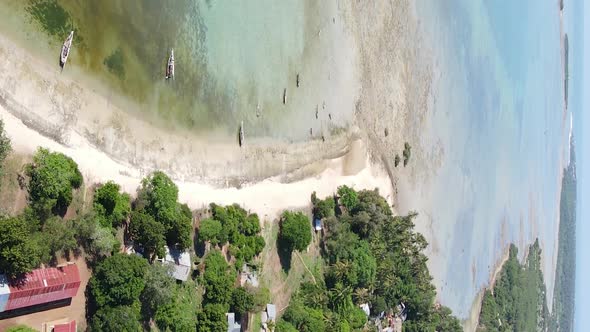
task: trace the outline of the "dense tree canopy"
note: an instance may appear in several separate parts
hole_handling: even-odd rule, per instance
[[[116,239],[111,228],[103,226],[103,216],[92,213],[85,214],[73,221],[73,227],[78,241],[84,248],[86,252],[96,258],[101,258],[110,255],[114,251],[118,251],[119,243]]]
[[[89,282],[90,293],[94,301],[99,308],[106,306],[133,305],[138,299],[145,286],[145,280],[144,278],[148,265],[146,260],[135,255],[117,254],[108,257],[97,266],[92,277]]]
[[[51,213],[64,213],[73,198],[72,190],[81,186],[83,179],[77,165],[71,158],[56,152],[51,152],[47,149],[39,148],[33,158],[33,163],[28,165],[27,172],[30,178],[29,191],[29,197],[32,206],[43,219],[47,218]]]
[[[175,295],[175,289],[176,283],[170,274],[171,267],[168,265],[164,265],[156,262],[146,271],[145,280],[145,286],[140,298],[142,305],[142,310],[146,316],[151,317],[154,315],[160,306],[171,302]]]
[[[249,214],[237,204],[230,205],[225,207],[215,204],[211,204],[212,218],[202,220],[199,229],[199,237],[201,241],[209,241],[215,245],[222,245],[229,243],[230,254],[236,258],[236,266],[241,267],[244,263],[248,263],[261,252],[265,244],[263,237],[259,235],[260,231],[260,222],[257,214]]]
[[[198,312],[197,317],[197,321],[196,330],[204,332],[225,332],[228,330],[226,314],[227,310],[222,304],[206,304],[203,309],[204,310]]]
[[[529,247],[529,252],[524,264],[519,263],[517,255],[518,251],[515,246],[511,245],[508,259],[504,264],[492,291],[487,290],[484,295],[480,314],[479,329],[483,331],[543,331],[547,329],[549,315],[545,295],[546,291],[541,268],[541,250],[537,239],[534,244]]]
[[[175,287],[171,300],[159,305],[154,318],[156,324],[161,331],[169,331],[190,332],[195,331],[195,327],[197,323],[197,295],[195,285],[191,280]]]
[[[138,310],[131,306],[117,306],[113,307],[107,306],[100,309],[94,314],[90,325],[91,331],[110,332],[119,332],[123,331],[132,332],[139,332],[143,330],[139,319]]]
[[[280,239],[292,250],[304,251],[311,242],[311,225],[308,217],[300,212],[285,211],[282,216],[280,223]]]
[[[126,193],[120,193],[120,186],[112,181],[110,181],[96,188],[94,196],[94,208],[96,212],[104,216],[106,221],[108,222],[108,226],[117,227],[128,218],[131,208],[131,201],[130,196]]]
[[[205,293],[204,298],[206,302],[221,304],[228,310],[230,306],[233,287],[236,277],[235,272],[231,270],[221,252],[217,250],[213,250],[205,257],[205,271],[203,275],[203,280],[205,288]]]
[[[338,187],[338,191],[337,192],[339,197],[339,201],[348,211],[352,211],[356,206],[358,203],[358,196],[356,192],[351,188],[345,185]]]
[[[313,205],[313,213],[314,217],[319,219],[326,218],[336,215],[335,214],[336,203],[333,197],[327,197],[323,200],[318,199],[315,192],[313,192],[311,197]]]
[[[0,270],[9,276],[15,277],[30,271],[38,266],[40,258],[40,249],[36,242],[31,240],[31,235],[23,219],[19,218],[10,217],[8,218],[0,218]]]
[[[199,227],[199,239],[202,241],[208,241],[212,243],[210,244],[217,245],[219,242],[219,236],[222,231],[222,226],[220,221],[208,218],[201,221]]]
[[[58,252],[65,252],[76,249],[78,246],[75,235],[76,235],[71,221],[66,221],[59,217],[50,217],[45,223],[43,227],[43,234],[46,244],[49,247],[50,253],[54,254]]]
[[[235,313],[240,317],[244,314],[248,312],[253,309],[254,303],[254,296],[248,292],[245,288],[241,287],[233,289],[231,300],[231,311]]]
[[[144,213],[134,211],[131,215],[131,220],[129,228],[129,232],[133,240],[143,248],[145,257],[151,262],[156,256],[161,257],[165,257],[165,230],[163,225],[155,221],[152,216]]]
[[[178,188],[174,183],[167,175],[160,171],[157,171],[142,180],[142,186],[138,193],[138,198],[136,202],[136,210],[140,212],[144,211],[164,226],[166,233],[166,239],[169,245],[176,245],[183,249],[190,247],[191,243],[192,222],[190,214],[190,209],[187,214],[187,208],[178,203]]]
[[[366,322],[365,314],[359,308],[360,304],[368,303],[374,314],[396,308],[398,304],[405,303],[407,310],[407,320],[404,324],[404,330],[413,331],[461,331],[460,323],[446,307],[434,307],[435,290],[426,264],[427,259],[423,252],[427,245],[426,241],[422,235],[414,231],[413,219],[415,214],[404,216],[394,216],[385,199],[376,191],[365,190],[357,192],[347,187],[339,187],[338,204],[346,207],[337,214],[326,218],[322,254],[328,266],[319,280],[302,285],[300,292],[296,294],[277,327],[277,331],[330,331],[357,330],[362,329]],[[325,200],[319,200],[312,194],[312,201],[316,214],[324,208]]]

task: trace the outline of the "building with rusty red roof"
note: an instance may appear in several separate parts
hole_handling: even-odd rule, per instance
[[[9,281],[4,275],[0,275],[0,312],[4,312],[12,310],[64,300],[74,297],[77,293],[81,281],[77,266],[73,262],[66,265],[52,268],[36,269],[27,274],[23,278],[13,281]]]

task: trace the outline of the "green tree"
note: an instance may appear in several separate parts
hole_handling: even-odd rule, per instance
[[[230,269],[221,252],[217,250],[213,250],[205,257],[205,271],[203,275],[205,290],[204,298],[207,303],[216,303],[224,305],[227,311],[231,302],[233,285],[236,277],[235,273]]]
[[[155,258],[155,256],[164,257],[165,253],[165,246],[166,244],[164,234],[164,226],[153,219],[150,215],[143,213],[134,211],[131,215],[131,220],[129,230],[132,239],[143,247],[144,251],[144,255],[151,263]]]
[[[187,281],[187,282],[177,286],[173,295],[172,300],[159,305],[155,315],[154,320],[160,331],[171,331],[188,332],[195,331],[195,327],[197,323],[197,296],[195,284],[191,281]]]
[[[0,270],[11,277],[16,277],[30,271],[38,266],[40,259],[40,249],[37,244],[37,242],[32,240],[31,236],[25,223],[21,218],[0,218]]]
[[[126,220],[131,210],[130,197],[127,193],[120,193],[120,186],[112,181],[109,181],[96,189],[94,197],[94,207],[96,211],[104,215],[110,226],[117,227]]]
[[[142,186],[138,193],[138,198],[136,204],[136,210],[140,211],[144,210],[154,218],[158,222],[164,225],[166,232],[166,239],[169,245],[177,245],[182,248],[189,248],[191,244],[192,223],[191,217],[183,207],[177,202],[178,196],[178,188],[174,183],[167,175],[160,171],[157,171],[142,180]]]
[[[0,165],[1,165],[5,162],[4,161],[12,149],[10,140],[6,135],[5,129],[4,128],[4,124],[3,120],[0,119]],[[0,167],[1,170],[1,166]]]
[[[254,305],[254,296],[248,292],[245,288],[241,287],[233,289],[231,301],[231,311],[235,312],[239,317],[241,317],[252,309]]]
[[[304,251],[311,242],[311,227],[310,222],[307,216],[300,212],[285,211],[282,216],[280,224],[280,240],[284,242],[289,248],[300,251]]]
[[[283,320],[281,320],[277,323],[275,332],[299,332],[295,326],[288,322]]]
[[[199,240],[204,242],[207,241],[211,242],[211,244],[216,245],[219,243],[218,235],[222,232],[222,227],[221,222],[210,218],[208,218],[201,221],[199,229]]]
[[[306,332],[320,332],[326,330],[323,314],[321,310],[307,307],[297,300],[292,302],[286,310],[282,318],[284,321],[288,322],[295,327],[297,331]],[[277,325],[277,328],[283,324],[279,321]],[[289,331],[288,326],[287,329]]]
[[[358,196],[355,190],[345,185],[338,187],[338,191],[337,191],[339,198],[340,203],[350,212],[351,211],[355,208],[358,203]]]
[[[72,190],[81,186],[83,179],[76,163],[70,158],[61,153],[51,152],[47,149],[39,148],[33,158],[33,163],[27,166],[27,173],[30,177],[29,192],[29,197],[32,206],[44,221],[51,213],[64,213],[69,205],[73,197]]]
[[[55,254],[60,251],[64,253],[77,248],[77,243],[74,229],[71,221],[65,221],[59,217],[50,217],[45,223],[43,227],[43,236],[52,254]]]
[[[315,218],[320,218],[320,219],[329,217],[334,216],[335,212],[335,208],[336,206],[335,201],[333,197],[328,197],[323,200],[317,200],[312,204],[314,205],[313,212]]]
[[[197,321],[196,330],[204,332],[226,332],[228,329],[226,315],[227,309],[221,304],[206,304],[203,309],[197,313]]]
[[[170,266],[161,264],[156,262],[147,269],[145,277],[145,286],[140,297],[142,305],[142,309],[146,316],[153,317],[159,307],[160,306],[172,302],[175,294],[175,287],[176,283],[170,274]]]
[[[146,260],[135,255],[128,255],[119,253],[107,258],[97,266],[92,277],[89,282],[89,287],[92,298],[98,307],[125,305],[131,305],[138,300],[139,296],[145,287],[145,272],[148,268],[148,264]]]
[[[107,306],[98,310],[93,316],[90,326],[90,331],[113,332],[119,332],[123,331],[128,332],[139,332],[143,330],[139,319],[139,315],[136,309],[131,306],[119,306],[111,307]]]

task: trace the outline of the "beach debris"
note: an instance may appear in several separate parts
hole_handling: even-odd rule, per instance
[[[286,104],[287,98],[287,88],[284,88],[283,97],[283,104]]]
[[[63,69],[66,63],[69,56],[73,39],[74,31],[71,31],[70,33],[64,42],[62,46],[61,52],[60,55],[60,67]]]
[[[239,129],[239,146],[242,147],[244,143],[244,127],[243,122],[242,120]]]
[[[296,78],[296,86],[299,87],[300,85],[300,75],[301,74],[297,73]]]
[[[175,67],[174,52],[172,48],[171,51],[167,64],[166,69],[166,74],[165,78],[167,79],[171,79],[170,78],[174,79],[175,70],[174,65]]]

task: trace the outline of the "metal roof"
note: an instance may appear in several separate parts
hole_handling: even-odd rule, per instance
[[[166,245],[166,255],[162,262],[173,267],[172,271],[172,275],[175,279],[183,281],[187,280],[190,273],[191,267],[191,263],[190,254],[186,251],[181,252],[181,251],[174,249],[170,250]]]
[[[276,322],[276,306],[273,304],[267,304],[266,310],[268,317],[268,319]]]
[[[80,278],[78,269],[75,264],[71,263],[61,267],[39,269],[33,270],[22,278],[14,281],[4,282],[7,279],[0,277],[0,296],[0,312],[4,311],[67,299],[76,296],[80,283]]]
[[[62,285],[73,283],[80,282],[79,270],[75,264],[69,264],[62,267],[39,269],[34,270],[27,274],[26,274],[24,278],[10,283],[10,293],[21,292]]]
[[[53,328],[53,332],[76,332],[77,330],[77,325],[75,320],[68,323],[56,325]]]

